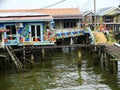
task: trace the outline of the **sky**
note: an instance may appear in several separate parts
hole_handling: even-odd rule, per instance
[[[60,3],[50,7],[48,8],[79,8],[81,11],[94,10],[94,0],[0,0],[0,9],[35,9],[46,8],[46,7],[58,2],[62,1],[64,1]],[[120,0],[96,0],[96,10],[107,7],[112,7],[110,6],[118,7],[120,4]]]

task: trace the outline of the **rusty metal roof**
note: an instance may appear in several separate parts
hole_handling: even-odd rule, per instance
[[[78,8],[56,8],[54,9],[20,9],[16,10],[18,9],[14,10],[0,10],[0,13],[10,13],[8,12],[12,13],[16,13],[15,12],[17,13],[22,12],[31,12],[42,13],[52,15],[52,16],[57,15],[75,15],[80,14],[80,12]]]
[[[38,20],[42,21],[40,20],[53,20],[53,18],[56,19],[77,19],[81,18],[81,16],[80,12],[78,8],[62,8],[58,9],[29,9],[19,10],[21,9],[15,10],[0,10],[0,22],[4,22],[8,21],[6,22],[25,21]]]

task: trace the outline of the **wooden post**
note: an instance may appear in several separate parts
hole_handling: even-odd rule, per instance
[[[106,54],[107,53],[103,52],[103,65],[105,68],[106,64]]]
[[[36,67],[34,60],[34,55],[32,50],[31,55],[31,61],[34,67],[35,65]]]
[[[82,49],[78,48],[78,58],[81,58],[81,50]]]
[[[26,59],[25,56],[26,55],[25,52],[25,46],[23,46],[23,59],[25,60]]]
[[[112,58],[111,60],[110,58],[111,63],[110,61],[110,67],[111,73],[112,73],[116,72],[118,68],[117,67],[118,64],[116,60]]]
[[[106,55],[106,67],[109,68],[110,64],[110,57],[107,53]]]
[[[100,50],[98,50],[98,55],[100,59],[100,54],[101,54]]]
[[[71,38],[70,41],[70,45],[73,45],[74,43],[73,38]]]
[[[103,53],[101,51],[100,55],[100,59],[102,63],[103,61]]]
[[[116,72],[118,68],[117,69],[117,65],[118,65],[116,60],[113,61],[113,66],[114,72]]]
[[[99,64],[99,59],[97,58],[101,57],[99,55],[100,52],[97,48],[97,46],[94,46],[93,54],[94,62],[93,62],[95,67],[96,66]]]
[[[78,51],[78,67],[81,67],[81,56],[82,56],[81,52],[81,48],[79,46]]]
[[[104,53],[102,51],[100,57],[102,69],[105,65],[104,60]]]
[[[106,54],[107,53],[103,52],[103,66],[106,67]]]
[[[69,52],[71,52],[71,47],[69,47]]]
[[[108,67],[110,67],[110,55],[108,55]]]
[[[112,74],[114,70],[113,67],[113,60],[110,59],[110,70]]]
[[[45,50],[46,49],[42,48],[42,59],[44,59],[45,55]]]
[[[31,56],[31,60],[33,61],[34,60],[34,56],[32,51]]]

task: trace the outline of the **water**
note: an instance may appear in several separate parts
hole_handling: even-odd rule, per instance
[[[47,53],[45,59],[38,62],[36,67],[27,72],[21,73],[11,73],[11,71],[0,73],[0,90],[120,90],[120,72],[119,68],[120,66],[118,64],[118,71],[115,73],[111,73],[108,68],[104,68],[100,63],[95,63],[95,62],[90,52],[86,51],[82,51],[82,57],[78,59],[77,56],[77,51],[73,49],[70,53],[68,49],[65,50],[53,53]],[[78,60],[82,60],[81,63],[82,63],[81,67],[78,67]]]

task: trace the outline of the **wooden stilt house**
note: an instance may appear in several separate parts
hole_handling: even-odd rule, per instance
[[[42,45],[47,44],[49,45],[54,44],[54,43],[44,39],[44,34],[45,34],[47,30],[46,31],[46,26],[50,24],[49,23],[53,21],[53,20],[52,16],[46,14],[42,14],[33,12],[14,12],[8,13],[4,12],[0,12],[0,33],[2,46],[7,45]]]

